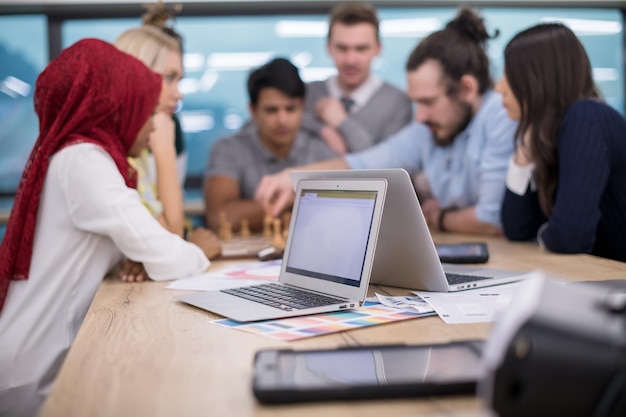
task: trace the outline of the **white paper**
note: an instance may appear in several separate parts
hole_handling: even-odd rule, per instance
[[[203,291],[220,290],[225,289],[236,288],[272,282],[257,279],[251,280],[227,278],[216,277],[209,274],[203,274],[184,279],[177,280],[172,282],[163,288],[178,290]]]
[[[376,293],[375,292],[376,299],[383,305],[396,308],[408,312],[422,314],[434,313],[434,309],[425,301],[418,296],[410,297],[412,296],[386,296]]]
[[[187,278],[174,281],[164,287],[168,289],[200,291],[218,290],[241,287],[277,281],[280,273],[281,265],[281,260],[266,262],[259,262],[233,265],[218,271],[201,274]]]
[[[445,293],[421,291],[413,291],[414,294],[418,295],[428,303],[446,323],[452,324],[490,322],[495,320],[498,312],[508,307],[515,293],[526,284],[523,280],[513,283],[463,291]]]
[[[271,261],[235,264],[217,271],[207,273],[212,277],[219,277],[233,279],[264,279],[277,281],[281,270],[282,260],[280,259]]]

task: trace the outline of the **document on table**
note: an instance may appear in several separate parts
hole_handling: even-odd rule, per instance
[[[218,290],[241,287],[259,284],[277,280],[280,273],[282,259],[268,262],[259,262],[235,265],[215,272],[211,272],[197,275],[187,278],[174,281],[164,287],[170,289],[200,291]]]
[[[376,293],[375,292],[376,299],[380,304],[387,306],[397,308],[403,311],[427,315],[434,315],[435,313],[434,309],[426,302],[418,296],[411,297],[409,296],[386,296]]]
[[[421,291],[413,291],[413,293],[419,296],[430,305],[445,322],[449,324],[474,323],[495,321],[498,312],[506,308],[510,303],[515,293],[521,289],[526,283],[523,281],[518,281],[513,283],[470,290],[444,293]]]

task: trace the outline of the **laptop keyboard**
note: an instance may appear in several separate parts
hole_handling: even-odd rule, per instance
[[[288,311],[299,310],[341,303],[347,301],[340,299],[326,296],[298,289],[292,287],[275,284],[264,284],[234,289],[221,290],[222,292],[283,310]]]
[[[462,284],[470,282],[478,281],[482,280],[493,279],[493,277],[480,276],[472,275],[467,275],[450,273],[446,272],[445,274],[449,284],[452,285]]]

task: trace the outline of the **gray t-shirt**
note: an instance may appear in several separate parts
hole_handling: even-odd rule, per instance
[[[205,177],[220,176],[227,176],[238,182],[240,189],[240,198],[245,199],[252,199],[261,178],[265,175],[274,174],[286,168],[308,164],[329,159],[333,159],[337,157],[324,142],[314,138],[305,132],[300,131],[296,138],[291,150],[285,159],[280,160],[261,143],[255,125],[247,124],[237,134],[219,139],[213,146],[209,158],[209,162]]]

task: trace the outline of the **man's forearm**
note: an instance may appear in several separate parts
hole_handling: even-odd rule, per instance
[[[260,181],[255,194],[255,200],[262,206],[264,210],[274,215],[278,215],[285,209],[293,203],[294,195],[290,180],[289,173],[293,171],[330,170],[347,169],[349,164],[343,159],[333,159],[303,166],[288,168],[276,174],[265,176]]]
[[[306,165],[289,168],[288,171],[313,170],[335,170],[348,169],[349,167],[345,159],[341,158],[336,158],[338,159],[333,159],[314,163]]]
[[[488,223],[483,222],[477,219],[475,211],[475,207],[467,207],[469,208],[451,211],[445,211],[441,219],[440,223],[444,231],[459,233],[491,235],[501,235],[502,231],[501,228]]]

